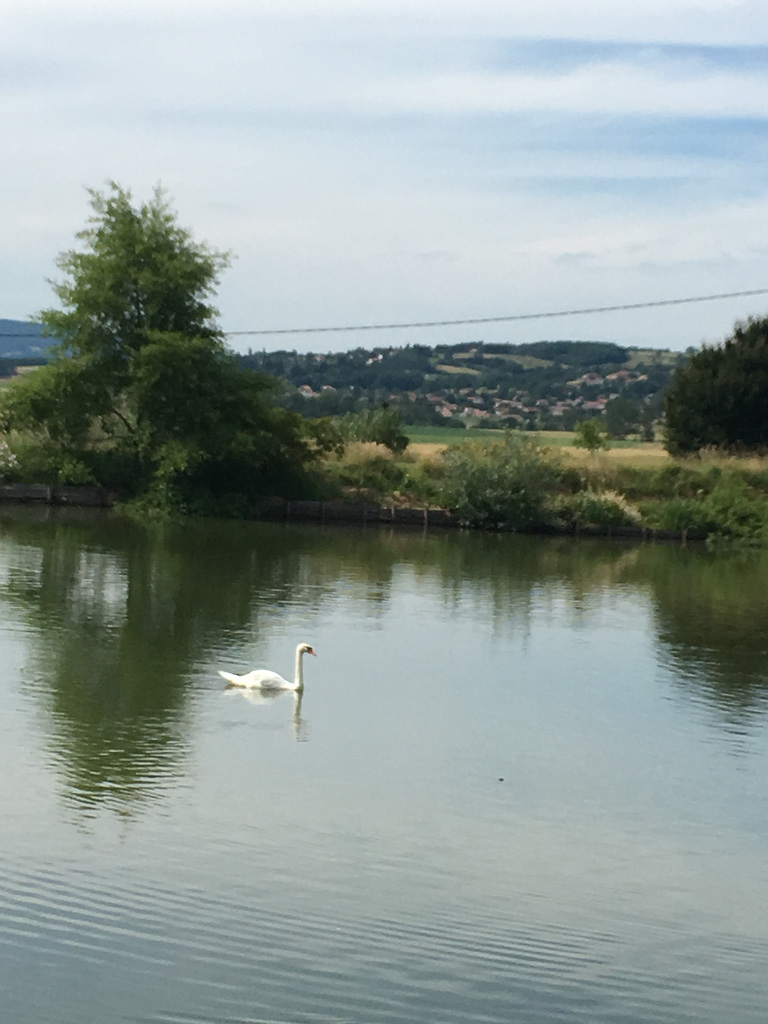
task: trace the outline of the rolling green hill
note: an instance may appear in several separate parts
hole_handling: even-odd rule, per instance
[[[676,366],[688,360],[686,355],[660,350],[627,348],[606,342],[558,340],[519,344],[408,345],[401,348],[357,349],[342,353],[250,352],[243,359],[244,364],[280,378],[286,383],[277,401],[281,405],[309,416],[340,415],[364,405],[387,403],[397,405],[406,423],[439,424],[455,419],[515,423],[536,428],[571,429],[576,420],[602,414],[608,404],[620,398],[642,412],[638,422],[660,414],[664,393]]]
[[[608,342],[559,340],[514,345],[478,342],[450,345],[361,348],[335,353],[301,353],[289,350],[252,352],[241,357],[244,365],[279,378],[284,384],[275,397],[276,404],[311,417],[338,415],[384,403],[396,405],[407,424],[507,426],[519,425],[534,429],[572,429],[577,420],[603,414],[609,404],[620,398],[637,423],[659,417],[665,392],[675,368],[688,360],[686,355],[666,350],[627,348]],[[0,318],[0,376],[9,376],[16,365],[45,359],[53,341],[43,337],[40,324]]]

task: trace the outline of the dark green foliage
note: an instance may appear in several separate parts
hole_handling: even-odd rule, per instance
[[[637,402],[620,396],[607,403],[604,416],[606,429],[613,438],[622,439],[629,434],[639,433],[642,416],[640,407]]]
[[[113,184],[106,194],[91,192],[92,215],[87,229],[78,236],[85,248],[62,254],[57,265],[68,277],[53,287],[64,309],[43,311],[40,318],[46,331],[61,340],[52,362],[12,383],[1,394],[0,419],[5,429],[23,433],[27,463],[57,482],[106,484],[146,508],[169,511],[244,511],[265,495],[291,495],[301,489],[303,468],[312,456],[300,418],[271,405],[272,378],[248,369],[224,346],[209,299],[228,258],[194,242],[180,226],[159,189],[150,202],[135,208],[130,193]]]
[[[644,510],[644,521],[650,528],[668,531],[687,531],[693,536],[705,536],[711,530],[711,524],[707,508],[702,501],[691,498],[675,497],[648,504]]]
[[[645,511],[645,521],[653,528],[690,531],[695,535],[754,543],[764,543],[768,536],[768,503],[765,496],[748,485],[741,475],[731,472],[722,476],[710,493],[700,498],[677,497],[647,504]]]
[[[385,405],[381,409],[364,410],[358,413],[349,415],[342,420],[338,421],[341,432],[349,441],[371,442],[385,446],[396,454],[401,454],[408,446],[409,440],[403,429],[402,418],[397,410]]]
[[[730,473],[725,475],[705,500],[704,504],[712,526],[711,532],[722,537],[753,541],[764,541],[768,533],[768,503],[763,495],[757,494],[738,474]]]
[[[331,417],[323,417],[306,421],[306,434],[316,451],[320,454],[333,454],[340,458],[345,453],[346,439],[339,421]]]
[[[705,347],[693,356],[687,365],[677,370],[667,393],[665,405],[666,419],[666,446],[671,453],[692,453],[708,447],[727,448],[761,449],[768,445],[768,319],[749,320],[746,325],[737,325],[732,336],[719,346]]]
[[[162,190],[156,189],[151,201],[135,208],[130,193],[113,183],[107,193],[90,190],[92,212],[88,227],[77,235],[86,248],[62,253],[56,263],[68,278],[53,286],[64,310],[48,309],[40,315],[45,333],[59,339],[65,350],[79,356],[92,355],[103,361],[112,361],[116,367],[128,365],[132,353],[144,346],[151,332],[171,332],[192,337],[219,338],[214,319],[217,311],[208,301],[230,257],[194,242],[189,232],[179,226]]]
[[[559,475],[559,467],[539,445],[518,433],[508,433],[502,443],[488,445],[476,441],[449,448],[445,455],[445,479],[443,485],[442,502],[470,525],[485,527],[504,527],[521,530],[533,528],[545,521]]]

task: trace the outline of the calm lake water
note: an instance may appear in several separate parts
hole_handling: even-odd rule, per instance
[[[18,1024],[230,1024],[286,1022],[501,1022],[765,1024],[768,1003],[768,554],[496,536],[211,522],[150,530],[103,516],[5,508],[0,519],[0,1019]],[[301,706],[290,693],[257,703],[224,688],[217,671],[267,666],[290,676],[297,641],[313,643]]]

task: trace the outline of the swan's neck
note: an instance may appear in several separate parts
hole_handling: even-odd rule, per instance
[[[294,689],[299,692],[303,691],[304,686],[303,679],[303,651],[297,649],[295,657],[294,684]]]

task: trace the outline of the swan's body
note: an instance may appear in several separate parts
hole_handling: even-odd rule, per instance
[[[308,643],[301,643],[296,647],[294,679],[293,683],[272,671],[264,669],[255,670],[243,675],[235,675],[219,670],[219,675],[223,677],[230,686],[250,689],[269,690],[289,690],[297,692],[303,691],[303,654],[316,655],[313,649]]]

